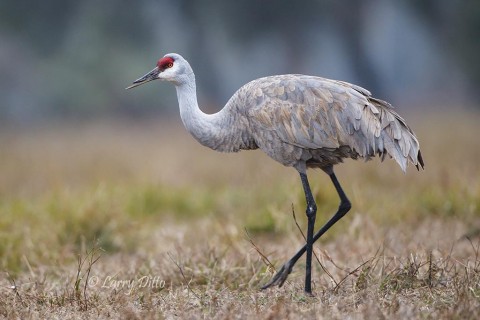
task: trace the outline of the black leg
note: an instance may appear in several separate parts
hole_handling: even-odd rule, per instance
[[[311,269],[312,261],[314,228],[317,208],[310,188],[306,174],[300,172],[300,175],[306,199],[306,213],[308,221],[306,243],[306,263],[305,286],[305,292],[310,295],[312,294],[311,283]]]
[[[351,204],[344,192],[333,171],[333,168],[330,167],[323,170],[330,176],[333,183],[340,198],[340,204],[338,209],[334,216],[313,236],[313,242],[317,241],[324,233],[347,213],[351,208]],[[262,289],[268,288],[274,285],[282,286],[298,260],[307,250],[307,244],[305,245],[287,262],[281,268],[267,284],[262,287]],[[307,243],[308,245],[308,234],[307,236]]]

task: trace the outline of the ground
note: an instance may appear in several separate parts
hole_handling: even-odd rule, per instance
[[[146,319],[201,318],[228,319],[324,318],[329,319],[480,318],[480,145],[477,113],[466,111],[460,113],[436,112],[405,116],[419,137],[426,168],[419,172],[412,166],[405,175],[393,160],[365,162],[348,160],[336,168],[337,175],[353,205],[352,211],[316,243],[313,273],[314,297],[305,296],[303,291],[304,259],[300,260],[283,287],[262,291],[258,290],[304,243],[301,231],[306,230],[305,203],[299,177],[295,170],[278,165],[258,150],[224,155],[199,146],[181,127],[179,118],[149,122],[99,121],[80,124],[52,124],[0,130],[0,318],[53,318],[62,319],[95,318]],[[322,171],[309,171],[310,182],[318,205],[317,228],[333,214],[339,203],[336,193],[327,176]]]

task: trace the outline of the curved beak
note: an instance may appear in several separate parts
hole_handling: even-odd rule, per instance
[[[126,88],[126,89],[130,89],[141,85],[151,81],[154,80],[158,79],[158,75],[160,72],[158,67],[156,67],[148,73],[142,77],[134,81],[132,85]]]

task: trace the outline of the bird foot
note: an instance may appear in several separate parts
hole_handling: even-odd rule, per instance
[[[311,292],[313,291],[307,291],[305,290],[304,292],[307,297],[315,297],[315,295]]]
[[[282,287],[289,274],[291,273],[293,266],[293,262],[289,261],[282,266],[282,267],[274,276],[268,283],[261,287],[261,290],[264,290],[273,286],[277,285],[278,287]]]

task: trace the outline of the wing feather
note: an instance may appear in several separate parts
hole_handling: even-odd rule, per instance
[[[368,159],[378,154],[384,157],[387,152],[400,166],[405,171],[408,160],[417,166],[419,162],[419,144],[414,134],[389,103],[372,97],[369,91],[360,87],[344,82],[315,77],[299,75],[285,75],[258,79],[246,85],[246,91],[253,91],[255,99],[248,99],[244,102],[248,105],[247,115],[252,126],[258,130],[265,130],[275,134],[282,142],[306,149],[334,149],[344,146],[348,146],[360,156]]]

